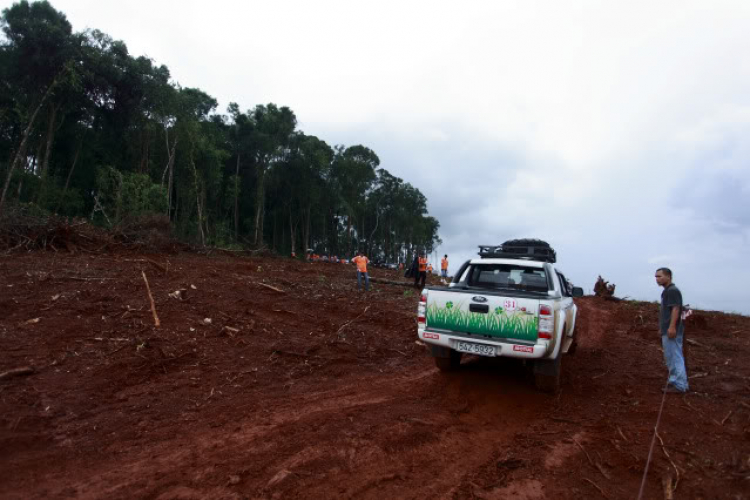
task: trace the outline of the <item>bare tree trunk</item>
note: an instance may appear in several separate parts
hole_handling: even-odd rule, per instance
[[[164,185],[165,176],[168,172],[168,183],[167,190],[168,188],[167,199],[167,215],[170,219],[172,203],[173,180],[174,164],[176,151],[176,147],[178,142],[178,137],[176,136],[172,146],[171,151],[169,155],[168,163],[163,174],[161,184]]]
[[[83,140],[83,136],[77,148],[75,153],[73,162],[68,174],[66,180],[62,194],[55,209],[55,212],[58,212],[67,192],[71,178],[79,158],[80,153],[82,148]]]
[[[170,170],[171,165],[173,164],[175,151],[178,137],[176,136],[173,144],[170,151],[168,136],[168,132],[165,128],[165,136],[167,144],[165,145],[167,146],[166,150],[168,154],[168,162],[163,172],[161,182],[162,187],[165,182],[167,174]]]
[[[180,198],[176,196],[176,192],[174,198],[175,202],[174,213],[172,214],[173,220],[176,222],[178,220],[178,216],[180,207]],[[175,187],[175,192],[176,190],[176,185]]]
[[[51,150],[56,130],[57,129],[56,124],[57,112],[61,104],[55,104],[51,103],[48,120],[48,128],[46,138],[45,150],[42,162],[41,170],[41,174],[42,179],[46,179],[48,173]]]
[[[122,173],[115,169],[111,167],[110,168],[118,174],[119,182],[116,195],[115,223],[118,224],[121,222],[122,212],[122,202],[123,186],[124,182],[123,178]]]
[[[379,209],[378,211],[379,204],[377,208],[376,206],[376,222],[374,227],[371,233],[367,243],[368,247],[368,253],[370,253],[372,248],[372,241],[375,233],[378,227],[379,221]]]
[[[10,167],[10,166],[15,154],[15,152],[12,147],[8,149],[10,150],[9,151],[8,158],[6,163],[8,170]],[[5,170],[7,169],[3,169],[1,173],[5,173]]]
[[[194,175],[194,183],[196,194],[196,199],[198,215],[198,226],[201,237],[202,246],[206,246],[205,239],[205,234],[203,228],[203,222],[202,208],[201,204],[197,170],[194,163],[193,154],[192,148],[191,147],[189,156],[190,162]]]
[[[21,172],[28,172],[29,168],[29,164],[27,152],[27,148],[28,144],[26,146],[25,144],[21,153],[22,155],[22,161],[20,162]],[[32,159],[32,173],[36,172],[35,168],[38,163],[38,156],[34,156]]]
[[[363,245],[365,247],[365,251],[369,254],[370,249],[369,248],[370,243],[368,239],[363,243],[366,233],[366,226],[365,228],[366,220],[366,215],[363,213],[362,218],[361,234],[359,231],[358,233],[356,250],[362,249]]]
[[[140,132],[141,146],[141,156],[139,164],[139,173],[148,173],[148,163],[149,145],[149,141],[148,124],[146,123],[141,128]]]
[[[289,207],[290,236],[291,250],[292,254],[296,254],[296,240],[295,242],[297,228],[299,223],[300,218],[298,217],[296,224],[293,218],[292,204],[290,202]]]
[[[29,165],[26,158],[26,154],[22,157],[24,158],[23,163],[24,168],[23,171],[29,171],[33,174],[40,175],[41,172],[40,165],[42,158],[44,142],[40,136],[38,141],[37,148],[36,152],[32,158],[31,165],[29,170]]]
[[[277,224],[278,216],[278,211],[274,209],[273,214],[273,223],[272,244],[272,248],[277,252],[280,246],[278,240],[279,240],[278,235],[278,222]],[[283,234],[282,237],[282,241],[281,245],[283,245]]]
[[[312,208],[308,205],[305,219],[305,233],[302,238],[304,244],[302,250],[307,255],[307,249],[310,248],[310,233],[312,224],[311,217]]]
[[[310,247],[311,218],[311,208],[312,207],[308,206],[305,211],[304,218],[305,218],[303,232],[303,249],[302,249],[305,254]]]
[[[22,191],[23,181],[23,177],[20,178],[22,179],[20,179],[17,191],[17,202],[19,202],[20,204]]]
[[[58,77],[63,73],[61,72],[49,86],[31,116],[27,126],[23,133],[22,139],[16,156],[10,166],[2,193],[0,196],[0,216],[2,216],[2,211],[8,189],[14,169],[21,159],[21,153],[25,154],[27,142],[37,116],[40,110],[56,85]]]
[[[37,203],[41,202],[48,180],[49,161],[51,154],[51,150],[55,134],[57,130],[56,123],[56,116],[61,104],[51,104],[50,107],[48,122],[48,127],[46,139],[46,144],[40,172],[41,183],[41,187],[37,195]]]
[[[240,159],[240,155],[238,152],[237,158],[235,178],[235,198],[234,209],[235,241],[238,241],[239,215],[238,205],[239,185],[239,177]]]
[[[349,252],[349,254],[353,255],[353,248],[352,225],[352,217],[349,213],[347,216],[347,240],[346,247]]]
[[[263,233],[264,211],[264,194],[265,196],[264,188],[265,166],[261,161],[258,167],[258,174],[256,190],[256,205],[255,228],[255,232],[254,243],[256,247],[261,247],[263,244]]]

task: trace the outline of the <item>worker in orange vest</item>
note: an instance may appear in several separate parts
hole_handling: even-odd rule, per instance
[[[447,278],[448,266],[448,260],[447,253],[442,260],[441,258],[441,277],[443,278]]]
[[[418,272],[415,276],[415,282],[414,284],[415,288],[424,288],[426,282],[427,260],[424,253],[422,252],[419,257],[418,262]]]
[[[355,258],[352,259],[352,262],[356,264],[357,268],[357,283],[358,291],[362,290],[361,289],[361,283],[362,277],[364,277],[365,283],[365,291],[369,291],[369,276],[367,270],[367,265],[370,261],[360,250]]]

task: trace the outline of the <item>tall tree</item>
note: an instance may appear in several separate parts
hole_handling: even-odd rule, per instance
[[[65,15],[55,9],[46,1],[30,3],[24,0],[3,11],[1,26],[7,42],[2,48],[4,53],[3,61],[10,66],[3,71],[13,86],[14,100],[21,108],[26,123],[14,156],[7,170],[6,178],[0,198],[0,215],[14,171],[26,152],[28,140],[40,111],[52,96],[56,86],[71,74],[71,60],[75,53],[75,46],[72,28]]]
[[[259,247],[264,245],[263,235],[265,207],[265,180],[267,170],[277,162],[283,160],[288,150],[290,141],[297,124],[296,115],[287,107],[278,107],[273,103],[266,105],[257,105],[250,114],[253,125],[253,132],[251,138],[252,151],[256,174],[256,205],[254,221],[254,244]]]

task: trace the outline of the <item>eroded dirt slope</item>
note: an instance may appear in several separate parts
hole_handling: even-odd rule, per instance
[[[301,263],[287,259],[149,255],[78,255],[43,252],[0,257],[0,372],[31,365],[36,373],[0,380],[0,498],[528,498],[636,498],[666,378],[658,342],[655,304],[579,299],[579,350],[564,360],[562,391],[557,397],[536,393],[525,366],[508,360],[468,358],[457,373],[440,374],[415,337],[416,295],[407,287],[377,284],[369,294],[357,293],[353,268],[341,265]],[[675,498],[750,498],[750,318],[698,311],[688,327],[688,361],[693,393],[667,398],[653,460],[647,482],[647,498],[665,498],[663,480],[676,484]],[[161,325],[155,328],[141,271],[146,272]],[[373,270],[374,277],[397,280],[395,273]],[[182,289],[182,299],[168,296]]]

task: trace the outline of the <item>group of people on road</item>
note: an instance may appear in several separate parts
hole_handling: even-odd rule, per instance
[[[407,278],[412,277],[414,280],[414,287],[420,289],[424,288],[427,274],[433,272],[433,267],[428,261],[425,254],[423,252],[415,255],[410,268],[405,274]],[[448,276],[448,255],[446,254],[441,260],[441,271],[440,275],[445,280]]]
[[[424,253],[420,253],[415,256],[411,266],[405,273],[405,277],[414,277],[414,287],[420,289],[425,288],[427,274],[433,271],[432,265],[428,261]],[[367,270],[367,265],[371,262],[360,250],[356,256],[350,261],[356,265],[357,269],[357,290],[361,291],[363,281],[365,290],[369,292],[369,274]],[[448,275],[448,255],[446,254],[441,260],[441,276],[444,280]],[[400,271],[404,269],[403,263],[399,263],[398,270]]]

